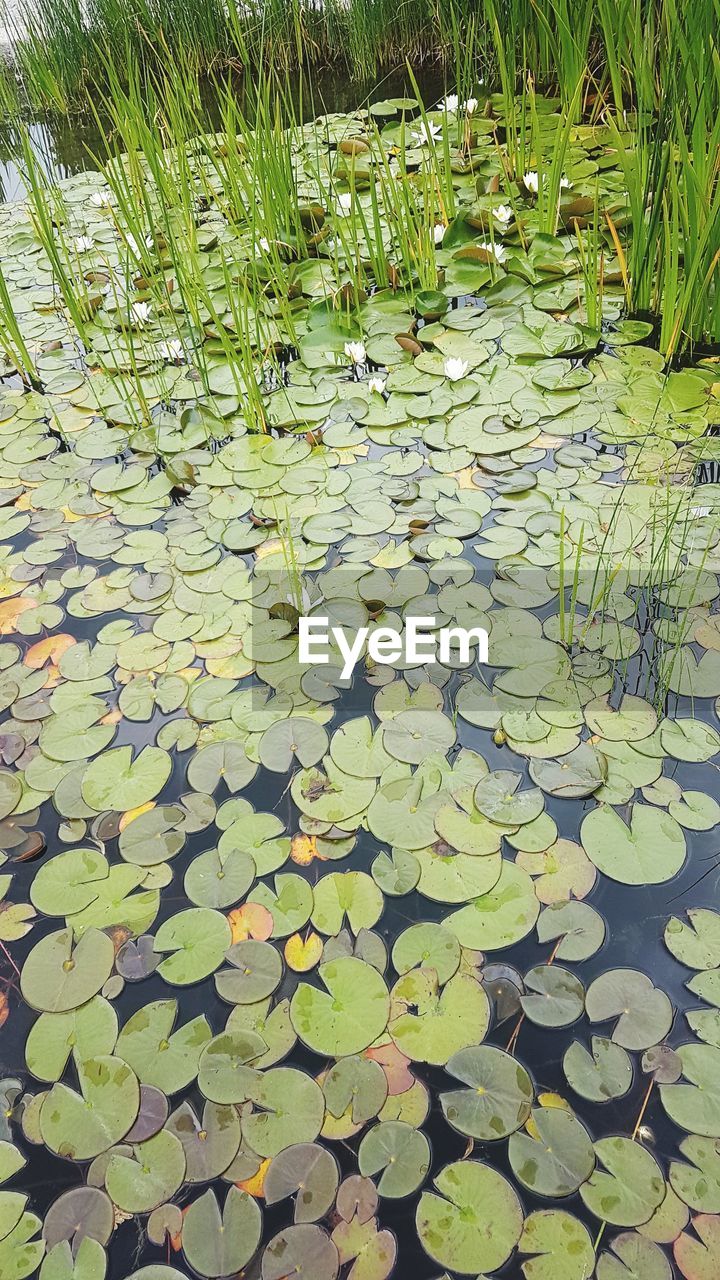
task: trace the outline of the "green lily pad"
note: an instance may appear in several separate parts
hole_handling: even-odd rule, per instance
[[[516,1131],[509,1139],[509,1157],[512,1168],[520,1183],[532,1192],[553,1198],[572,1194],[586,1182],[593,1170],[595,1159],[592,1143],[586,1129],[574,1115],[562,1109],[536,1107],[532,1111],[532,1118],[538,1138]]]
[[[381,1175],[377,1184],[379,1194],[384,1198],[398,1199],[411,1194],[421,1186],[430,1167],[430,1145],[426,1136],[410,1125],[401,1121],[385,1121],[376,1126],[365,1135],[358,1150],[358,1166],[362,1176]]]
[[[497,1048],[483,1045],[467,1047],[454,1054],[446,1064],[446,1072],[469,1087],[441,1093],[440,1098],[443,1113],[450,1124],[460,1132],[481,1141],[493,1141],[507,1136],[522,1126],[529,1116],[534,1094],[532,1083],[526,1070],[508,1054]]]
[[[688,1083],[675,1083],[660,1086],[660,1094],[663,1106],[670,1118],[683,1129],[702,1136],[720,1138],[720,1050],[710,1045],[690,1043],[680,1046],[678,1051],[682,1064],[683,1079]]]
[[[353,957],[344,957],[319,966],[317,974],[327,991],[300,982],[291,1000],[290,1015],[294,1029],[307,1047],[324,1056],[339,1057],[360,1052],[375,1041],[386,1028],[390,1009],[389,995],[381,975],[367,963]]]
[[[493,1271],[503,1265],[520,1239],[523,1222],[523,1215],[519,1199],[510,1183],[500,1174],[488,1166],[471,1160],[449,1164],[433,1179],[437,1193],[427,1191],[422,1194],[416,1213],[416,1224],[421,1243],[434,1262],[440,1266],[459,1273],[476,1275],[480,1272]]]
[[[97,994],[109,976],[114,962],[114,948],[110,937],[94,929],[88,929],[73,948],[73,934],[71,929],[65,929],[47,936],[37,943],[23,966],[20,982],[23,997],[31,1007],[41,1011],[59,1013],[77,1008]]]
[[[444,923],[457,937],[461,946],[476,950],[497,950],[513,944],[527,935],[533,927],[539,914],[539,906],[530,877],[522,869],[507,861],[503,861],[501,875],[494,888],[446,918]]]
[[[142,1084],[155,1086],[170,1094],[183,1089],[196,1078],[201,1051],[213,1036],[206,1016],[200,1015],[173,1031],[178,1011],[178,1001],[170,999],[151,1002],[132,1015],[123,1027],[117,1040],[115,1053],[129,1064]]]
[[[294,1223],[314,1222],[324,1217],[334,1203],[339,1181],[338,1165],[330,1151],[315,1143],[299,1143],[285,1148],[274,1157],[266,1173],[263,1189],[266,1203],[272,1205],[292,1195],[296,1196],[294,1204]]]
[[[56,1083],[44,1099],[40,1115],[40,1127],[43,1140],[52,1151],[69,1159],[88,1160],[107,1150],[125,1136],[136,1119],[140,1103],[139,1083],[133,1071],[122,1059],[110,1056],[101,1056],[83,1060],[78,1067],[80,1095],[62,1083]]]
[[[581,1197],[588,1208],[600,1219],[619,1226],[634,1226],[648,1221],[665,1196],[665,1181],[656,1159],[639,1144],[628,1138],[613,1137],[601,1139],[595,1143],[595,1150],[599,1163],[589,1179],[580,1189]]]
[[[684,864],[686,853],[685,839],[681,829],[673,818],[659,810],[637,802],[632,808],[628,825],[610,806],[603,805],[587,814],[581,826],[581,841],[590,859],[602,873],[623,884],[641,885],[662,883],[672,878]]]
[[[595,1261],[595,1254],[591,1238],[587,1229],[576,1217],[562,1210],[548,1209],[533,1212],[526,1218],[519,1244],[519,1253],[535,1255],[521,1265],[526,1280],[583,1280],[591,1275]]]
[[[106,1187],[114,1202],[127,1213],[141,1213],[150,1211],[174,1195],[183,1181],[186,1167],[185,1155],[180,1141],[170,1131],[162,1130],[134,1148],[132,1158],[118,1154],[111,1154],[105,1177]]]
[[[580,1041],[574,1041],[566,1051],[563,1060],[563,1069],[568,1082],[575,1092],[593,1102],[600,1103],[624,1096],[631,1087],[633,1079],[632,1061],[626,1051],[619,1045],[604,1037],[592,1036],[590,1052]]]
[[[130,745],[105,751],[90,764],[83,777],[81,788],[82,798],[91,808],[99,812],[106,810],[124,811],[136,808],[154,799],[168,780],[173,765],[168,753],[157,747],[145,746],[134,760]]]
[[[169,984],[181,986],[192,984],[205,978],[219,966],[231,941],[230,927],[225,917],[219,912],[208,908],[190,908],[175,915],[161,925],[155,937],[154,950],[158,953],[170,953],[159,963],[158,972]]]
[[[214,1191],[208,1190],[191,1204],[185,1213],[182,1236],[183,1250],[190,1264],[202,1277],[211,1278],[226,1276],[242,1269],[254,1254],[259,1244],[262,1230],[262,1214],[257,1202],[248,1193],[233,1186],[228,1190],[222,1211]]]
[[[586,1011],[591,1023],[617,1017],[611,1038],[615,1043],[632,1050],[643,1050],[662,1041],[670,1029],[673,1017],[673,1008],[668,996],[654,985],[646,975],[637,970],[619,968],[607,971],[592,982],[586,994]]]

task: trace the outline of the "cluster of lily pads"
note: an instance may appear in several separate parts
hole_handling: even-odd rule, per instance
[[[618,294],[603,331],[588,327],[570,223],[583,217],[584,184],[622,191],[603,130],[575,131],[557,237],[538,232],[531,170],[510,214],[492,187],[500,164],[483,123],[453,159],[460,214],[435,237],[439,289],[348,290],[349,264],[317,234],[366,208],[371,177],[355,165],[349,200],[330,202],[308,165],[322,142],[333,183],[347,183],[347,157],[373,156],[367,113],[308,124],[293,137],[298,198],[323,206],[308,222],[304,256],[261,246],[230,224],[221,199],[197,201],[202,270],[230,333],[219,245],[256,264],[254,305],[283,347],[283,361],[257,373],[267,429],[255,431],[214,324],[205,319],[201,379],[195,327],[177,337],[140,268],[172,278],[167,240],[133,247],[101,174],[81,174],[61,187],[84,273],[103,288],[80,350],[27,204],[0,208],[2,264],[39,379],[32,390],[9,374],[0,387],[2,498],[0,850],[4,1042],[16,1040],[0,1120],[0,1274],[4,1280],[102,1280],[107,1273],[140,1280],[249,1276],[379,1280],[402,1271],[413,1236],[427,1255],[427,1274],[488,1275],[510,1263],[529,1280],[671,1280],[708,1280],[720,1271],[720,921],[698,887],[690,911],[649,919],[692,996],[687,1011],[640,967],[614,963],[613,927],[592,898],[618,883],[642,922],[646,888],[700,878],[692,853],[720,819],[715,780],[720,682],[718,485],[693,483],[698,464],[712,458],[720,401],[712,362],[668,373],[647,339],[651,325],[622,318]],[[437,626],[486,626],[491,662],[361,667],[344,681],[339,666],[298,660],[299,614],[325,616],[350,634],[431,614]],[[550,1092],[533,1056],[534,1033],[556,1033],[564,1088]],[[388,155],[406,139],[407,102],[376,106]],[[407,129],[405,182],[422,170],[434,133]],[[65,1186],[39,1216],[26,1163]],[[672,1153],[655,1151],[642,1122],[648,1108],[672,1136]],[[284,328],[275,286],[284,260],[296,342]],[[618,1112],[642,1080],[642,1108]],[[125,1243],[133,1218],[140,1249]]]

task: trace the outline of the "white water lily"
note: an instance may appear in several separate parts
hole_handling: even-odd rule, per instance
[[[459,99],[457,94],[451,94],[446,96],[440,105],[441,109],[450,112],[454,112],[458,109]]]
[[[255,244],[255,253],[269,253],[270,249],[270,243],[266,237],[260,237]]]
[[[560,180],[560,185],[559,183],[561,189],[571,189],[573,185],[571,181],[564,176]]]
[[[366,350],[364,344],[359,341],[350,341],[345,344],[344,350],[345,354],[352,363],[358,365],[364,364],[366,359]]]
[[[413,132],[411,136],[413,143],[417,146],[432,145],[441,134],[441,127],[435,123],[430,121],[423,121],[418,129]]]
[[[92,193],[89,199],[89,202],[94,208],[105,209],[110,207],[112,203],[111,197],[108,193],[99,191]]]
[[[337,203],[338,211],[344,213],[351,211],[353,201],[352,192],[345,192],[339,194],[337,197]]]
[[[469,369],[468,362],[458,358],[448,357],[444,363],[444,372],[446,376],[450,381],[455,382],[463,378]]]
[[[442,243],[447,227],[442,223],[434,224],[433,233],[434,244],[439,245]]]
[[[141,256],[142,248],[135,236],[129,232],[125,236],[127,247],[136,258]],[[149,235],[144,237],[144,247],[149,249],[153,247],[153,238]]]
[[[539,180],[537,171],[527,171],[523,176],[523,183],[527,190],[533,193],[537,194],[539,187]]]
[[[178,339],[172,339],[158,343],[157,349],[160,356],[165,360],[169,362],[179,362],[185,360],[185,351],[182,341]]]
[[[493,215],[496,221],[504,225],[509,224],[513,217],[513,211],[511,207],[502,204],[493,210]]]
[[[463,107],[464,111],[469,115],[473,114],[477,108],[478,104],[478,98],[470,97],[464,102]]]
[[[151,310],[150,304],[143,302],[135,302],[131,304],[130,311],[131,318],[138,327],[143,327],[147,322],[150,316]]]
[[[385,390],[386,384],[386,379],[377,376],[373,376],[368,381],[368,391],[382,395]]]
[[[91,236],[83,235],[76,238],[74,242],[75,251],[80,254],[91,250],[94,246],[94,242]]]
[[[502,262],[506,256],[507,251],[502,245],[488,241],[480,241],[478,247],[493,255],[498,262]]]

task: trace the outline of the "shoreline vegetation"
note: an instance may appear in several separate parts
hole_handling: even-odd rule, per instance
[[[421,165],[410,156],[413,188],[429,176],[437,192],[435,213],[449,223],[453,204],[452,173],[477,174],[477,195],[498,191],[515,215],[514,199],[534,198],[541,232],[578,231],[583,273],[596,295],[603,285],[597,269],[611,257],[624,290],[626,313],[658,322],[660,351],[670,360],[694,349],[710,354],[720,339],[720,57],[716,43],[720,0],[701,0],[688,11],[673,0],[597,0],[581,7],[565,0],[484,0],[480,8],[455,0],[444,4],[390,5],[384,0],[343,4],[267,4],[253,11],[209,3],[150,5],[80,5],[77,0],[39,1],[26,12],[0,92],[10,150],[33,161],[24,118],[69,111],[92,124],[100,164],[126,149],[192,147],[192,139],[226,133],[231,150],[255,128],[276,133],[326,109],[313,92],[313,70],[334,63],[352,77],[404,59],[407,83],[417,89],[411,64],[433,59],[446,76],[446,102],[473,100],[474,108],[464,127],[453,111],[449,130],[417,100],[401,112],[403,127],[430,129]],[[598,141],[598,159],[571,198],[562,183],[573,147]],[[477,142],[492,143],[501,168],[485,182]],[[382,181],[383,164],[353,171],[360,185]],[[534,192],[522,184],[526,172],[542,175]],[[347,187],[348,166],[337,174]],[[603,181],[613,168],[618,181]]]

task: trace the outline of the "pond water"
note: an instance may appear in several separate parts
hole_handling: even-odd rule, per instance
[[[4,1133],[0,1133],[0,1275],[44,1280],[313,1275],[322,1280],[451,1275],[661,1280],[712,1276],[720,1195],[720,921],[718,914],[719,487],[712,481],[720,403],[712,360],[666,371],[653,322],[627,317],[615,244],[603,239],[601,297],[583,266],[582,243],[601,201],[630,237],[611,136],[600,127],[573,136],[549,216],[542,172],[506,181],[506,121],[489,110],[420,112],[398,77],[356,113],[357,89],[332,84],[333,115],[195,145],[186,169],[168,154],[98,173],[51,131],[35,135],[61,181],[33,221],[21,200],[0,207],[0,256],[14,322],[5,314],[6,375],[0,383],[1,588],[0,953]],[[487,628],[490,659],[381,665],[365,656],[345,682],[336,664],[300,661],[297,619],[309,613],[355,633],[432,617],[435,627]]]

